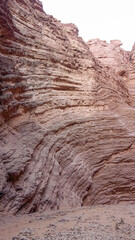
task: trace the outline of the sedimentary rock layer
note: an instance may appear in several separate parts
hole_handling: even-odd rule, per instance
[[[63,24],[43,11],[41,3],[37,0],[1,0],[0,7],[0,75],[1,81],[0,138],[0,211],[27,212],[42,211],[48,209],[58,209],[64,207],[70,207],[103,203],[118,203],[122,201],[135,201],[135,174],[135,147],[134,106],[128,86],[128,74],[122,73],[123,66],[131,66],[130,70],[134,73],[134,49],[131,53],[123,51],[118,45],[117,49],[120,53],[118,59],[123,58],[120,71],[110,64],[104,64],[95,52],[91,43],[86,44],[78,34],[78,28],[73,24]],[[116,63],[115,52],[111,47],[108,53]]]

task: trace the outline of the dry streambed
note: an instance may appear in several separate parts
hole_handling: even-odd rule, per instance
[[[76,239],[85,240],[120,240],[135,240],[135,205],[131,204],[123,204],[121,205],[114,205],[86,207],[79,208],[75,209],[71,209],[54,212],[41,213],[35,213],[27,215],[21,215],[13,216],[0,214],[0,240],[54,240],[72,240]]]

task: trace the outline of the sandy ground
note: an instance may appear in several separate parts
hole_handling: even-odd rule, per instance
[[[135,204],[123,204],[121,205],[113,205],[85,207],[60,211],[41,213],[37,213],[26,215],[22,215],[12,216],[8,215],[0,214],[0,240],[64,240],[73,240],[77,239],[82,240],[135,240]]]

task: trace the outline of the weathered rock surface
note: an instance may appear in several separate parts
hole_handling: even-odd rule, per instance
[[[130,52],[126,52],[119,47],[120,43],[116,41],[107,46],[103,55],[101,43],[85,43],[78,35],[78,28],[73,24],[63,24],[43,11],[41,3],[37,0],[1,0],[0,7],[0,75],[1,81],[0,138],[0,211],[25,212],[42,211],[48,209],[57,209],[68,206],[78,206],[95,204],[116,203],[123,201],[135,202],[135,129],[134,122],[135,114],[134,101],[130,88],[132,75],[134,85],[135,63],[135,48]],[[101,48],[101,56],[98,55],[97,47]]]
[[[131,52],[125,51],[121,48],[119,47],[123,44],[118,40],[114,40],[110,41],[110,44],[105,41],[103,41],[98,39],[88,40],[88,45],[90,50],[94,55],[102,64],[103,66],[108,67],[114,70],[116,74],[117,74],[123,77],[125,83],[128,90],[129,99],[129,103],[131,106],[135,106],[134,102],[135,98],[135,50],[135,44]]]

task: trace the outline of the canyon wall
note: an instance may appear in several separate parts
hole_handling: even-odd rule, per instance
[[[0,108],[0,211],[27,213],[46,210],[87,205],[117,203],[126,201],[135,202],[135,129],[134,122],[135,114],[133,89],[135,72],[135,46],[131,52],[127,52],[121,49],[119,41],[113,41],[109,44],[97,39],[85,43],[82,38],[78,36],[78,28],[73,24],[64,24],[44,12],[39,0],[1,0],[0,7],[0,96],[1,103]]]

